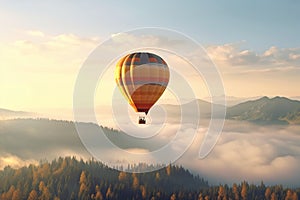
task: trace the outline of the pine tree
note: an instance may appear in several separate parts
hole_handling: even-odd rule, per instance
[[[88,193],[87,180],[86,176],[85,171],[82,171],[80,176],[79,185],[80,185],[79,187],[78,198],[82,200],[84,200],[88,199],[88,195],[89,197]]]
[[[106,199],[111,199],[113,195],[112,191],[111,186],[107,189],[106,195]]]
[[[9,189],[4,196],[4,199],[8,199],[8,200],[12,199],[13,194],[16,189],[15,188],[13,184]]]
[[[218,200],[221,200],[226,196],[224,187],[221,185],[219,187],[218,196]]]
[[[18,189],[17,189],[13,192],[12,199],[13,200],[21,200],[21,191]]]
[[[125,181],[127,176],[126,172],[122,171],[120,172],[118,177],[119,181]]]
[[[166,168],[166,172],[169,177],[171,173],[171,164],[169,164]]]
[[[159,172],[156,172],[155,176],[155,180],[158,181],[160,180],[160,176]]]
[[[298,196],[296,192],[293,192],[292,199],[293,200],[298,200]]]
[[[29,194],[29,195],[27,200],[38,200],[38,195],[37,191],[33,189]]]
[[[198,196],[198,200],[203,200],[203,196],[201,192]]]
[[[267,187],[265,192],[265,196],[266,200],[270,200],[271,194],[272,193],[270,188],[268,187]]]
[[[49,200],[51,199],[51,195],[48,188],[46,187],[43,181],[41,181],[39,185],[40,196],[39,199],[42,200]]]
[[[137,175],[133,173],[132,175],[133,179],[132,187],[135,191],[139,186],[139,180],[137,176],[135,176]]]
[[[271,195],[271,200],[277,200],[278,199],[274,191]]]
[[[297,193],[290,190],[288,190],[286,194],[285,200],[298,200],[298,197]]]
[[[145,200],[147,196],[146,187],[143,185],[141,185],[140,188],[143,200],[144,198]]]
[[[96,193],[94,196],[94,199],[97,200],[103,200],[103,198],[99,185],[96,185],[95,189]]]
[[[243,200],[247,200],[247,185],[245,181],[244,181],[242,185],[241,194]]]
[[[170,200],[176,200],[176,194],[173,193],[170,198]]]

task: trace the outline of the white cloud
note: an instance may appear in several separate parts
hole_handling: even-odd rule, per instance
[[[25,71],[33,73],[38,73],[42,72],[45,73],[70,72],[75,73],[91,51],[93,49],[99,44],[100,40],[99,38],[95,37],[86,38],[77,36],[73,34],[48,35],[40,31],[34,30],[36,31],[26,31],[24,38],[16,40],[10,43],[1,43],[0,46],[1,57],[0,64],[5,68],[3,69],[8,71],[17,70]],[[29,37],[25,35],[33,36]]]
[[[19,167],[27,166],[31,164],[38,164],[38,161],[34,159],[22,159],[19,157],[15,155],[11,155],[10,154],[6,155],[0,155],[0,169],[2,169],[7,166],[9,166],[13,168],[21,168]]]
[[[300,83],[299,75],[300,73],[300,48],[281,48],[273,46],[263,52],[259,52],[249,49],[243,47],[246,46],[239,43],[235,43],[233,44],[215,45],[207,46],[207,52],[220,71],[223,80],[226,93],[227,96],[242,96],[246,97],[255,96],[297,96],[297,87]]]
[[[267,184],[282,184],[290,186],[299,186],[300,172],[300,136],[299,134],[300,126],[260,126],[245,122],[226,121],[223,132],[217,144],[210,154],[205,158],[201,160],[198,157],[199,149],[204,135],[207,130],[205,127],[200,128],[196,138],[192,145],[176,163],[181,165],[206,178],[212,184],[226,183],[231,184],[234,182],[238,183],[244,180],[255,183],[259,183],[263,180]],[[69,124],[64,125],[59,122],[46,123],[43,121],[25,121],[19,120],[19,122],[11,121],[1,121],[0,131],[1,141],[0,168],[8,164],[17,167],[44,159],[51,160],[60,156],[70,156],[74,155],[79,158],[89,159],[92,156],[86,151],[82,145],[74,128]],[[167,124],[166,128],[170,127],[171,131],[165,130],[161,135],[151,138],[148,143],[142,140],[143,144],[136,140],[131,142],[126,140],[125,143],[130,146],[126,149],[133,153],[144,154],[161,147],[168,143],[174,137],[173,132],[174,125]],[[111,164],[121,162],[122,164],[138,162],[135,158],[122,156],[116,150],[107,147],[99,141],[101,157],[110,160]],[[186,137],[183,137],[181,142],[177,141],[173,148],[175,154],[182,152],[187,144]],[[193,131],[187,123],[184,127],[185,133]],[[166,155],[161,155],[169,158],[174,155],[170,153]],[[15,141],[11,138],[19,138]],[[120,139],[124,142],[123,137],[118,139]],[[156,160],[152,156],[151,159]]]
[[[207,51],[212,60],[221,65],[232,66],[260,67],[261,68],[292,67],[290,66],[296,67],[300,67],[300,48],[283,48],[281,49],[277,47],[273,46],[261,53],[256,52],[248,49],[245,50],[241,49],[240,45],[238,42],[237,44],[233,44],[215,45],[207,46]]]
[[[177,163],[187,166],[194,171],[199,173],[215,184],[222,183],[227,183],[231,184],[234,182],[238,183],[246,179],[251,182],[258,183],[262,180],[268,184],[275,184],[297,185],[300,177],[300,173],[299,169],[300,163],[300,137],[298,134],[300,126],[268,126],[264,127],[244,122],[239,123],[227,121],[222,134],[218,143],[213,150],[205,159],[200,160],[196,157],[202,140],[202,136],[196,140],[191,148]]]

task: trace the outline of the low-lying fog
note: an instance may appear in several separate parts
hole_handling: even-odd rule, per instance
[[[244,180],[255,183],[259,183],[263,180],[267,184],[281,184],[289,186],[300,186],[300,126],[292,125],[286,126],[278,125],[260,126],[246,122],[236,121],[226,121],[221,135],[216,145],[209,155],[203,159],[198,158],[199,149],[208,128],[199,126],[196,137],[192,144],[176,163],[185,167],[205,178],[212,184],[240,182]],[[2,168],[8,165],[15,167],[19,167],[26,164],[35,163],[43,159],[51,160],[61,156],[75,156],[79,158],[89,159],[91,156],[84,147],[80,140],[73,123],[56,121],[40,120],[21,120],[14,120],[0,121],[0,167]],[[128,148],[131,152],[140,153],[146,153],[158,149],[171,142],[171,146],[173,145],[171,139],[180,131],[188,132],[183,134],[177,140],[177,144],[173,146],[174,153],[183,151],[188,143],[188,138],[183,135],[193,131],[190,125],[184,124],[179,131],[177,124],[166,124],[160,134],[151,137],[148,142],[145,138],[142,143],[138,144],[140,140],[135,140],[130,144],[130,138],[126,137],[113,141],[123,148]],[[94,147],[111,159],[122,160],[122,162],[136,162],[131,158],[125,158],[121,155],[116,154],[115,150],[111,148],[99,140],[97,142],[99,146]],[[88,130],[94,129],[96,125],[88,124]],[[87,140],[94,140],[94,138],[87,136]],[[177,145],[182,141],[183,146]]]

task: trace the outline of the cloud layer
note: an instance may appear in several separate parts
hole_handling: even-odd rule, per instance
[[[193,143],[183,155],[176,163],[182,165],[187,168],[209,180],[211,184],[227,183],[230,184],[234,182],[238,183],[244,180],[251,182],[258,183],[263,180],[266,184],[282,184],[290,186],[299,186],[300,173],[299,169],[300,163],[300,126],[260,126],[244,122],[237,123],[232,121],[226,121],[223,132],[217,144],[210,154],[205,158],[201,160],[198,157],[199,149],[207,129],[203,126],[198,130],[197,136]],[[18,167],[31,163],[36,163],[42,159],[46,159],[51,160],[60,156],[75,156],[79,158],[87,159],[91,157],[82,144],[72,123],[57,121],[37,120],[10,120],[8,121],[0,121],[1,125],[0,131],[1,139],[0,167],[2,168],[7,165]],[[133,152],[139,154],[144,154],[159,148],[169,143],[174,137],[174,126],[168,125],[170,131],[166,130],[160,135],[138,144],[138,140],[132,141],[122,138],[120,142],[116,136],[112,141],[116,144],[124,142],[122,148],[127,148],[127,151]],[[93,148],[100,148],[102,154],[116,163],[137,162],[131,157],[125,157],[117,153],[114,148],[106,147],[104,141],[98,141],[99,146]],[[175,145],[171,144],[174,153],[183,152],[187,144],[186,137],[182,137],[180,142]],[[184,125],[184,134],[189,134],[192,130],[188,125]],[[94,125],[88,125],[87,134],[93,129]],[[168,158],[174,156],[169,153]]]
[[[205,159],[201,160],[197,159],[197,152],[202,138],[197,139],[190,150],[177,162],[185,165],[204,176],[213,183],[226,183],[239,182],[243,180],[247,180],[251,182],[258,183],[263,180],[266,184],[272,184],[277,183],[291,186],[295,186],[299,184],[300,173],[299,169],[300,163],[300,136],[299,134],[300,126],[260,126],[252,124],[246,122],[226,121],[224,129],[219,141],[211,153]]]

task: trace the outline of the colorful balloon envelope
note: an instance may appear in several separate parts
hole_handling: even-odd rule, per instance
[[[129,103],[134,109],[137,112],[143,112],[147,114],[150,109],[162,95],[168,85],[170,72],[168,66],[164,60],[159,56],[155,54],[151,53],[143,52],[138,52],[127,55],[120,59],[116,66],[115,77],[116,82],[120,90]]]

